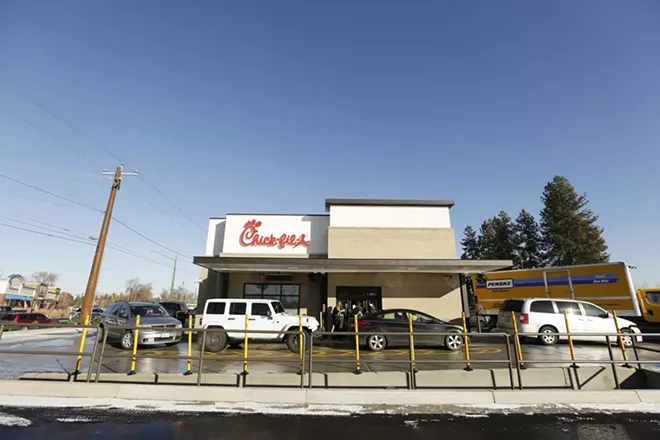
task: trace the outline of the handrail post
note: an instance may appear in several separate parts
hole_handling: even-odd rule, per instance
[[[79,355],[76,362],[76,366],[74,372],[70,376],[70,381],[73,377],[73,381],[81,372],[80,370],[82,361],[82,354],[84,351],[84,347],[86,339],[87,333],[87,327],[86,327],[89,323],[89,314],[85,318],[81,334],[81,340],[79,346]]]
[[[198,369],[197,386],[201,385],[202,372],[203,368],[203,363],[205,348],[206,339],[207,335],[208,329],[206,329],[202,328],[202,339],[201,343],[199,361],[198,365]]]
[[[244,377],[248,375],[248,334],[249,320],[249,316],[247,313],[245,316],[245,322],[244,345],[244,350],[243,369],[242,373],[241,373]]]
[[[413,331],[412,316],[408,313],[409,333],[410,333],[409,340],[409,357],[411,373],[410,384],[411,389],[416,389],[416,374],[418,371],[416,367],[415,359],[414,336]]]
[[[464,344],[466,363],[466,367],[463,369],[466,371],[473,371],[473,368],[471,366],[470,360],[469,345],[469,340],[467,332],[465,312],[462,312],[463,335],[464,339]]]
[[[310,334],[309,341],[309,359],[308,364],[309,362],[308,368],[309,372],[308,373],[308,388],[311,389],[313,385],[312,377],[313,373],[313,343],[314,337]]]
[[[100,355],[99,358],[94,382],[97,383],[99,382],[100,374],[102,366],[103,358],[105,350],[107,343],[108,331],[104,328],[103,334],[103,338]]]
[[[130,376],[136,375],[136,363],[137,357],[136,359],[139,337],[140,315],[136,315],[136,322],[134,334],[133,352],[133,356],[131,362],[131,370],[126,374]]]
[[[638,362],[638,370],[641,370],[642,368],[640,363],[639,362],[640,360],[636,343],[637,336],[636,335],[633,331],[632,333],[633,334],[632,338],[633,350],[635,357]]]
[[[192,316],[189,315],[188,322],[188,340],[187,353],[188,357],[187,362],[187,368],[186,372],[183,373],[184,376],[188,376],[193,374],[191,370],[192,358]]]
[[[616,330],[617,334],[618,343],[619,343],[623,358],[625,362],[622,367],[628,368],[632,368],[628,363],[628,358],[626,349],[621,334],[620,326],[619,325],[617,315],[614,309],[612,312]]]
[[[303,338],[303,321],[302,314],[299,314],[299,338],[298,342],[299,348],[299,374],[303,374],[304,367],[303,366],[304,357],[303,356],[304,349],[303,344],[304,343]]]
[[[514,330],[514,341],[516,349],[518,361],[519,369],[524,370],[527,368],[524,364],[523,359],[522,350],[519,337],[518,330],[517,321],[515,316],[515,312],[512,311],[511,313]]]
[[[620,386],[618,378],[618,374],[616,370],[616,365],[614,361],[613,354],[611,346],[611,342],[608,334],[605,335],[606,339],[606,342],[610,359],[610,364],[612,368],[613,372],[613,376],[615,381],[615,385],[616,389],[620,389]]]
[[[573,361],[571,367],[576,369],[580,367],[576,364],[575,354],[572,337],[570,333],[570,329],[568,315],[568,313],[565,309],[564,314],[565,322],[568,338],[569,347],[572,361]]]
[[[354,315],[355,341],[356,364],[356,368],[354,372],[354,374],[358,375],[362,373],[361,371],[360,360],[359,334],[358,333],[358,319],[357,315]]]
[[[95,339],[93,346],[90,363],[89,364],[88,371],[86,379],[86,383],[90,382],[93,369],[96,355],[98,346],[100,325],[97,325],[96,330],[97,331]]]
[[[511,350],[509,337],[508,333],[503,335],[504,337],[506,346],[507,354],[508,365],[510,384],[512,390],[516,389],[515,388],[514,378],[513,373],[513,362],[511,354]]]
[[[1,325],[0,326],[0,341],[2,338],[2,336],[4,332],[4,324],[3,324]]]

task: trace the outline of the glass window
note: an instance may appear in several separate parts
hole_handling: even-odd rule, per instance
[[[582,314],[577,303],[564,301],[555,301],[556,304],[558,309],[559,313],[564,314],[565,310],[568,314],[580,315]]]
[[[524,301],[518,300],[506,300],[503,306],[500,311],[505,312],[516,312],[518,313],[522,311],[522,306],[523,308]]]
[[[554,307],[551,301],[533,301],[530,307],[530,311],[532,312],[543,313],[555,313]]]
[[[300,286],[296,284],[244,284],[244,297],[252,299],[270,299],[280,301],[287,312],[294,314],[299,313],[300,293]]]
[[[286,313],[284,308],[282,304],[278,301],[275,301],[271,302],[271,304],[272,308],[273,306],[274,313],[279,314]]]
[[[144,305],[131,305],[130,308],[132,316],[151,317],[157,317],[168,316],[167,312],[162,306],[153,304],[148,304]]]
[[[433,319],[427,315],[424,315],[420,313],[407,312],[411,316],[412,322],[417,323],[429,323],[433,321]]]
[[[251,315],[260,316],[269,316],[270,312],[270,309],[267,303],[252,303],[251,308]]]
[[[243,302],[233,302],[235,303],[231,303],[229,310],[229,314],[232,315],[245,315],[247,310],[247,304]]]
[[[209,303],[207,307],[206,313],[209,314],[223,315],[225,312],[226,303],[224,302],[212,302],[214,303]]]
[[[650,304],[660,304],[660,291],[653,291],[651,292],[647,292],[646,294],[646,298]]]
[[[407,322],[407,318],[404,314],[403,312],[387,312],[389,313],[381,314],[378,318],[384,320],[389,321],[403,321]]]
[[[608,312],[592,304],[586,303],[582,303],[582,306],[584,310],[586,316],[595,317],[601,317],[602,315],[606,315]]]

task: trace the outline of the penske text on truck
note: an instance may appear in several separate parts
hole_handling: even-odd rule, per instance
[[[566,298],[591,302],[607,310],[616,310],[620,316],[642,317],[638,297],[634,289],[628,265],[622,262],[535,269],[527,269],[491,272],[476,278],[474,284],[475,305],[479,315],[496,316],[505,300],[519,298]]]

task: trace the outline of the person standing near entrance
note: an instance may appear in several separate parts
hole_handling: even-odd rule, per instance
[[[325,332],[329,332],[333,331],[334,319],[333,307],[327,306],[325,310]]]
[[[333,311],[334,331],[338,331],[340,332],[344,330],[345,312],[341,301],[338,301]]]

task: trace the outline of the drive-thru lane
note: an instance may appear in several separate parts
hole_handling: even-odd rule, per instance
[[[26,340],[6,338],[0,341],[0,348],[14,350],[51,350],[53,355],[15,355],[7,354],[0,356],[0,378],[17,377],[24,373],[37,372],[72,372],[75,368],[76,357],[61,356],[58,352],[78,350],[79,339],[73,335],[43,340],[31,337]],[[249,344],[248,371],[271,372],[298,372],[300,367],[299,355],[291,352],[283,345]],[[349,341],[334,343],[330,347],[317,342],[314,347],[313,372],[351,372],[356,370],[355,350]],[[155,356],[152,358],[140,358],[137,363],[137,372],[152,373],[173,373],[186,371],[186,361],[157,358],[163,355],[186,355],[187,347],[184,341],[175,347],[147,347],[139,349],[139,354]],[[360,366],[363,371],[410,371],[409,350],[405,348],[387,349],[381,352],[360,351]],[[420,348],[415,350],[416,368],[421,370],[465,368],[465,355],[463,351],[453,352],[440,348]],[[487,343],[484,338],[477,337],[469,347],[473,368],[506,368],[508,363],[492,362],[508,360],[506,343]],[[553,347],[530,344],[522,344],[523,359],[528,366],[560,366],[557,364],[543,364],[547,360],[564,360],[563,366],[569,366],[571,358],[568,344],[563,343]],[[243,348],[229,348],[219,353],[205,353],[204,373],[237,373],[243,371]],[[107,345],[101,371],[118,373],[129,372],[131,352]],[[574,346],[578,360],[609,360],[608,348],[603,344],[583,344]],[[641,359],[658,361],[655,367],[660,367],[660,344],[644,343],[647,348],[638,350]],[[194,343],[192,369],[196,372],[198,347]],[[91,353],[95,337],[89,336],[84,349]],[[622,360],[622,354],[618,346],[611,346],[615,359]],[[86,357],[83,361],[83,371],[90,360]],[[634,352],[628,350],[629,359],[634,360]],[[118,359],[111,355],[124,356]],[[474,361],[489,361],[483,364]],[[516,355],[512,347],[511,354]]]

